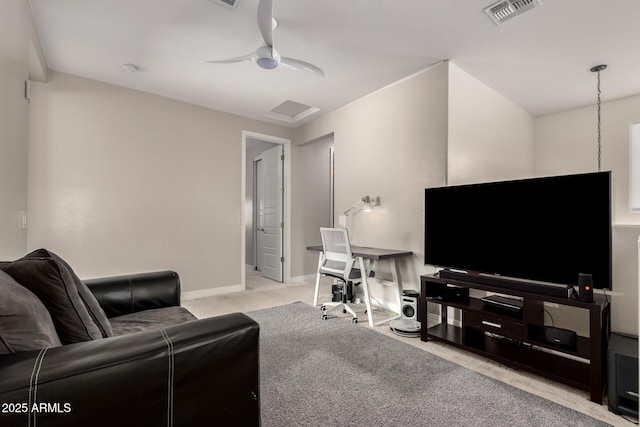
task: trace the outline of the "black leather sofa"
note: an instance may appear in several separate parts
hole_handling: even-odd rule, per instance
[[[84,281],[113,325],[113,336],[51,347],[46,349],[0,354],[0,426],[97,426],[255,426],[260,424],[258,323],[241,313],[197,320],[185,309],[180,306],[180,278],[175,272],[166,271]]]

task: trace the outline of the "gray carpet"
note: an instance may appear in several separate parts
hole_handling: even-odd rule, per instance
[[[261,397],[263,427],[318,426],[598,426],[608,425],[588,416],[482,375],[374,331],[363,324],[352,324],[348,319],[332,318],[326,321],[321,320],[319,310],[300,302],[288,305],[247,313],[261,325]]]

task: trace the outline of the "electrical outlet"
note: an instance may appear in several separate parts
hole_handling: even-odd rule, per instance
[[[22,230],[26,230],[27,228],[27,214],[26,210],[20,210],[19,213],[19,229]]]

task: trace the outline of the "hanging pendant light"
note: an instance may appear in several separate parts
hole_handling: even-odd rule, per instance
[[[603,64],[591,68],[590,71],[597,73],[597,168],[598,172],[601,171],[601,100],[600,77],[600,72],[606,69],[607,65]]]

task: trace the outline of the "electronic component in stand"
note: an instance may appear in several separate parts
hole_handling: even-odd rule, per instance
[[[576,348],[577,338],[577,332],[566,329],[549,326],[543,326],[542,329],[542,339],[548,343],[559,345],[565,347],[572,348]]]
[[[521,314],[523,309],[523,301],[520,299],[511,298],[499,295],[492,295],[482,298],[483,303],[485,308],[490,309],[494,311],[504,311],[510,314]]]
[[[453,301],[469,301],[469,288],[450,284],[439,283],[437,284],[433,284],[427,288],[427,293],[424,298],[428,300]]]
[[[526,344],[521,341],[521,340],[514,339],[490,332],[486,331],[485,335],[495,340],[501,341],[509,344],[517,346],[522,346]]]

